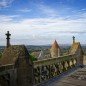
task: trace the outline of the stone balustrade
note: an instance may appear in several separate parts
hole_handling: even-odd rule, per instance
[[[5,65],[0,65],[0,72],[7,70],[15,68],[14,67],[14,65],[12,64],[9,64]]]
[[[46,81],[54,77],[59,75],[60,74],[61,74],[66,71],[76,66],[77,64],[77,60],[75,56],[76,55],[68,55],[66,56],[62,56],[58,58],[51,58],[42,60],[36,61],[33,62],[33,67],[34,71],[33,69],[34,76],[33,74],[34,78],[34,85],[37,85],[44,82],[45,81]]]
[[[6,65],[0,65],[0,86],[16,86],[16,69],[15,69],[13,64],[8,64]]]

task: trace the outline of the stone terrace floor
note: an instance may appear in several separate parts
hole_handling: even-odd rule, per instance
[[[86,86],[86,66],[83,68],[81,68],[67,76],[66,76],[60,80],[55,82],[48,86]]]

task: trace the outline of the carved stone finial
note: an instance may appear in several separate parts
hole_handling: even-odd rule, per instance
[[[75,37],[73,35],[72,39],[73,37],[73,43],[75,43]]]
[[[8,30],[6,34],[4,34],[8,37],[6,38],[7,40],[7,47],[11,46],[10,45],[10,37],[11,35]]]

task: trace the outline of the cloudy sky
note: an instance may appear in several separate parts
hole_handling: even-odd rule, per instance
[[[57,42],[58,40],[58,44],[71,44],[72,42],[72,36],[75,36],[77,41],[81,42],[82,44],[86,44],[86,0],[0,0],[0,45],[5,45],[6,43],[6,38],[5,33],[8,31],[10,31],[11,35],[11,44],[17,44],[34,45],[39,45],[52,44],[56,38]]]

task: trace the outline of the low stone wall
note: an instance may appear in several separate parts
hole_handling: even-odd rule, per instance
[[[0,65],[0,73],[3,71],[11,69],[14,69],[14,65],[12,64],[9,64],[5,65]]]
[[[10,65],[4,65],[0,66],[0,86],[16,86],[16,76],[17,78],[16,73],[16,68],[15,70],[13,64],[8,64]]]
[[[55,57],[57,58],[51,58],[37,61],[33,61],[32,64],[29,64],[29,60],[28,59],[26,60],[22,59],[19,61],[19,65],[15,68],[13,64],[4,65],[0,66],[0,82],[3,82],[1,83],[0,84],[0,86],[16,86],[18,85],[19,86],[29,86],[38,85],[45,82],[46,81],[47,81],[59,75],[64,73],[64,72],[69,70],[79,65],[77,58],[75,54],[72,55],[60,56],[59,58]],[[7,84],[3,85],[5,81],[5,83]],[[16,82],[18,84],[16,85]]]
[[[77,64],[77,60],[75,56],[76,55],[68,55],[66,56],[62,56],[58,58],[51,58],[38,61],[34,61],[33,63],[34,73],[34,85],[37,85],[44,82],[45,81],[46,81],[56,76],[57,76],[62,73],[76,66]]]

